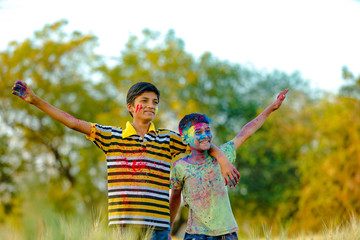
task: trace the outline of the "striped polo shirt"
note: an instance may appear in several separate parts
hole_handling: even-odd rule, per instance
[[[156,130],[154,124],[151,123],[148,133],[142,138],[138,135],[130,122],[127,122],[125,129],[91,123],[91,134],[86,137],[94,142],[106,155],[108,178],[108,205],[109,225],[127,225],[153,228],[157,230],[161,230],[169,228],[170,221],[169,198],[169,186],[170,172],[172,160],[177,154],[185,152],[187,148],[183,143],[179,134],[170,130],[162,129]]]

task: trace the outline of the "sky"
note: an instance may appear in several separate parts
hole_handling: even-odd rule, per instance
[[[347,66],[356,76],[360,75],[360,0],[354,0],[191,0],[174,1],[170,0],[105,0],[99,1],[87,0],[0,0],[0,51],[5,50],[10,41],[22,41],[33,36],[34,31],[41,30],[44,26],[66,18],[69,22],[66,28],[69,32],[77,30],[85,34],[90,33],[98,37],[99,46],[95,51],[106,56],[119,56],[131,33],[141,37],[141,31],[146,28],[166,34],[172,28],[177,36],[185,41],[185,50],[197,57],[208,51],[221,60],[242,64],[250,64],[260,70],[271,71],[275,69],[291,74],[295,71],[299,71],[303,78],[310,81],[312,87],[334,92],[344,83],[342,79],[342,67]]]

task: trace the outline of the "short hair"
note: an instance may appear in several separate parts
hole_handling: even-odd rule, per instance
[[[187,115],[186,115],[180,120],[179,125],[179,129],[180,135],[184,136],[183,135],[183,130],[184,130],[191,127],[192,126],[196,125],[198,123],[203,123],[210,124],[211,120],[204,114],[196,113],[192,113]]]
[[[158,100],[160,100],[160,93],[158,89],[152,83],[146,82],[139,82],[131,86],[127,93],[127,104],[134,104],[135,99],[139,96],[145,92],[154,92],[157,96]],[[130,112],[129,112],[132,118],[133,116],[131,112]]]

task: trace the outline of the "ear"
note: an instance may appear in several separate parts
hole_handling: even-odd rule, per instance
[[[133,114],[134,114],[134,108],[133,104],[129,103],[127,105],[127,110]]]

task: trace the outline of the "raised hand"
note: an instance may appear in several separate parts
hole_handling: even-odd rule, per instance
[[[35,95],[32,90],[28,87],[27,86],[25,82],[21,81],[17,81],[12,88],[12,94],[13,94],[19,97],[27,102],[32,104],[34,99]]]
[[[283,91],[277,96],[277,100],[272,104],[272,109],[273,111],[278,109],[281,105],[285,98],[287,93],[290,90],[288,89],[287,89]]]

